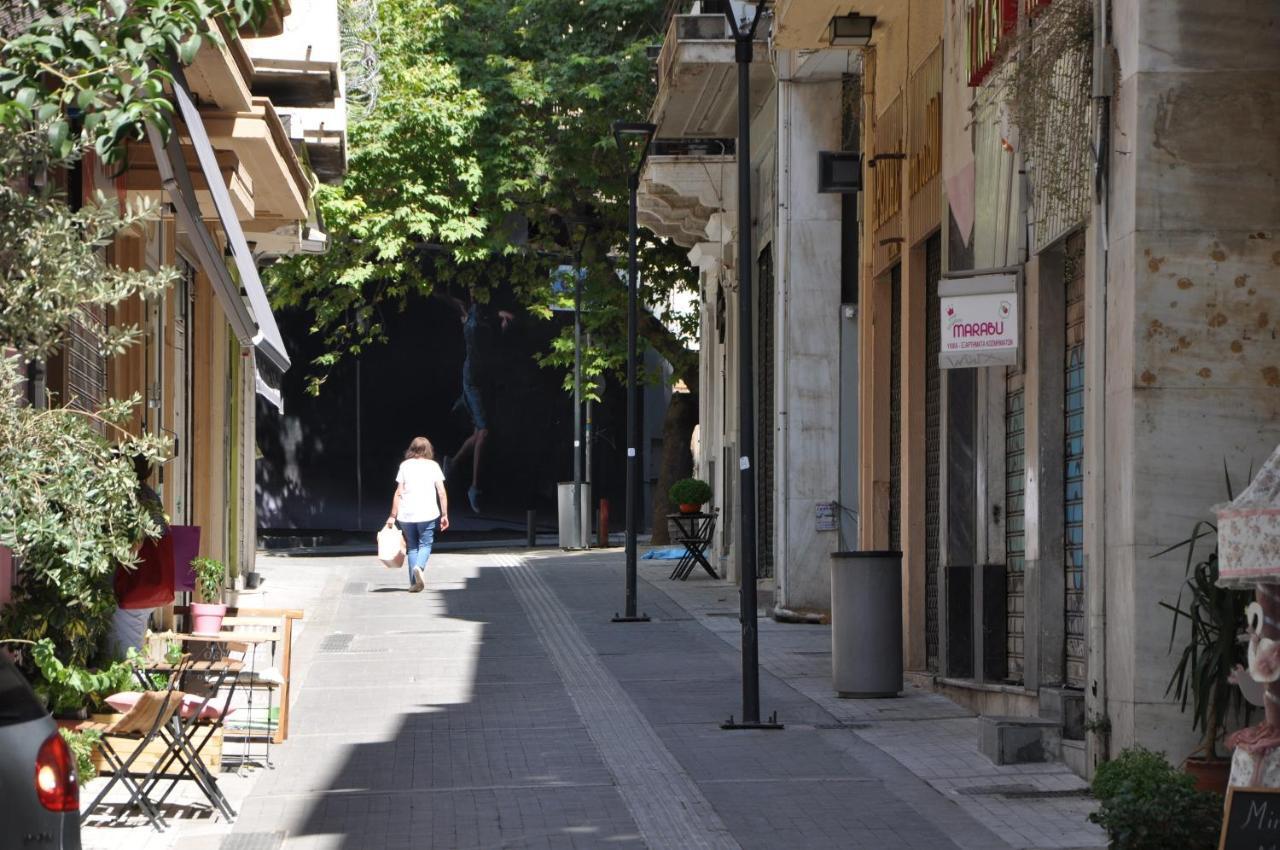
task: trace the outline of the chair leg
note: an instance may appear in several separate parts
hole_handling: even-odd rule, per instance
[[[167,824],[157,807],[153,805],[146,795],[143,786],[138,783],[131,774],[129,768],[141,753],[147,742],[142,740],[127,760],[121,758],[104,735],[99,745],[104,759],[112,769],[112,776],[104,787],[85,810],[81,817],[82,824],[104,799],[117,782],[123,784],[130,794],[130,798],[124,805],[122,813],[136,803],[146,816],[153,827],[162,832],[167,828]]]

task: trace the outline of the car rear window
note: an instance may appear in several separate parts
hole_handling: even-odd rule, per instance
[[[0,727],[13,725],[44,717],[47,713],[33,692],[22,673],[4,656],[0,654]]]

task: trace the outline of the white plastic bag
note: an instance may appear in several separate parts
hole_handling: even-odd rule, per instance
[[[378,556],[385,566],[392,569],[402,567],[406,556],[406,545],[403,533],[390,522],[377,533]]]

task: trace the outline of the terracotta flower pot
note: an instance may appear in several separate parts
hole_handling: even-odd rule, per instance
[[[1187,757],[1183,765],[1183,770],[1195,778],[1197,791],[1210,791],[1220,794],[1225,794],[1228,786],[1231,767],[1231,759],[1217,757],[1207,758],[1200,756]]]
[[[197,634],[217,634],[221,629],[222,620],[225,616],[227,608],[225,604],[214,604],[193,602],[190,607],[193,622],[192,631]]]
[[[687,504],[681,503],[679,507],[680,512],[686,514],[694,514],[699,512],[701,508],[701,505],[693,504]]]

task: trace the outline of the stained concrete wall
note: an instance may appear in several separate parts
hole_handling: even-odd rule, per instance
[[[777,357],[775,372],[776,423],[774,508],[777,530],[775,556],[779,578],[779,604],[789,608],[827,610],[830,606],[829,554],[839,548],[837,531],[817,531],[815,517],[818,502],[834,502],[838,498],[841,217],[840,195],[816,193],[818,152],[841,148],[841,81],[836,79],[825,82],[778,82],[777,219],[774,256],[776,281],[775,326]],[[780,51],[777,58],[780,80],[791,79],[792,51]]]
[[[1209,518],[1211,506],[1225,499],[1224,462],[1240,488],[1250,465],[1255,469],[1280,440],[1280,131],[1280,6],[1246,0],[1118,0],[1112,4],[1113,37],[1119,61],[1110,148],[1112,185],[1106,275],[1091,275],[1088,297],[1105,295],[1105,328],[1089,334],[1086,358],[1106,358],[1105,398],[1092,386],[1087,404],[1105,403],[1104,434],[1092,434],[1105,478],[1105,510],[1091,546],[1090,578],[1098,577],[1097,557],[1105,557],[1106,707],[1112,721],[1111,752],[1138,742],[1180,759],[1195,746],[1190,718],[1163,696],[1175,660],[1168,652],[1170,618],[1158,602],[1175,598],[1183,578],[1184,554],[1153,558],[1154,553],[1187,537],[1195,521]]]

